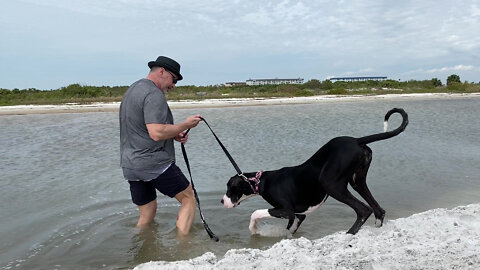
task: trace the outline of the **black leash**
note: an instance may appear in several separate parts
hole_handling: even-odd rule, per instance
[[[204,218],[200,207],[200,203],[197,192],[194,186],[193,180],[190,167],[189,162],[185,148],[182,142],[181,147],[183,156],[188,170],[192,186],[197,203],[201,219],[206,231],[210,237],[212,239],[218,243],[219,239],[211,230],[206,222]],[[237,172],[239,176],[242,176],[246,181],[247,179],[238,166],[228,151],[219,139],[215,133],[207,122],[204,118],[200,117],[201,120],[205,123],[212,133],[228,158]],[[190,130],[189,128],[185,133],[184,136],[186,136]]]
[[[200,117],[205,123],[212,133],[221,147],[228,158],[237,172],[239,176],[243,176],[243,173],[238,166],[228,151],[219,139],[215,133],[204,118]]]
[[[197,192],[195,188],[194,184],[188,159],[184,144],[182,143],[181,142],[181,147],[183,156],[188,170],[192,186],[199,211],[200,216],[203,224],[206,231],[210,237],[212,239],[218,243],[219,239],[211,230],[205,220],[200,207],[200,203]],[[190,130],[189,128],[185,133],[184,136],[186,136]]]

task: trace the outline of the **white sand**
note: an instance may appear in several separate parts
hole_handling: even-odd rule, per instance
[[[305,104],[325,102],[349,102],[359,100],[388,100],[401,99],[405,100],[414,99],[430,99],[476,98],[480,97],[480,93],[459,94],[437,93],[432,94],[399,94],[377,95],[367,96],[363,95],[335,96],[328,95],[305,97],[283,98],[252,98],[236,99],[232,98],[220,99],[213,99],[197,101],[190,100],[180,101],[169,101],[169,105],[173,109],[213,107],[238,106],[272,105],[291,104]],[[25,114],[63,113],[88,112],[99,112],[118,111],[120,103],[116,102],[114,103],[71,104],[55,105],[29,105],[7,106],[0,106],[0,115]]]
[[[466,206],[460,206],[450,210],[444,209],[436,209],[395,220],[387,221],[382,228],[377,228],[365,226],[355,235],[348,235],[344,232],[340,232],[315,240],[309,240],[303,237],[291,240],[283,240],[266,250],[250,249],[233,249],[228,251],[223,258],[217,258],[214,254],[209,252],[199,257],[185,261],[169,262],[150,262],[137,266],[134,270],[173,269],[375,269],[480,269],[480,203]]]

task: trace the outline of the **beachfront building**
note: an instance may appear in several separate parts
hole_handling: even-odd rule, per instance
[[[387,80],[387,77],[381,76],[367,76],[363,77],[333,77],[328,79],[332,82],[340,81],[347,82],[368,81],[370,80],[377,81],[382,81]]]
[[[239,86],[243,86],[247,84],[244,82],[226,82],[225,85],[226,87]]]
[[[304,83],[304,79],[303,78],[289,79],[280,79],[276,78],[274,79],[249,79],[246,81],[246,85],[251,85],[249,86],[258,85],[271,85],[290,84],[302,84]]]

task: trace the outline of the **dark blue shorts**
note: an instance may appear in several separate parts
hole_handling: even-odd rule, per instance
[[[173,163],[168,169],[155,179],[148,181],[129,181],[131,194],[132,199],[133,203],[139,206],[144,205],[156,199],[157,198],[156,191],[157,189],[163,194],[172,198],[179,193],[183,191],[188,187],[190,183],[180,169]]]

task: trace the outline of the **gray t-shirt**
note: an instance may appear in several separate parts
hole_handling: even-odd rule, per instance
[[[173,124],[173,117],[164,94],[153,82],[147,79],[141,79],[131,85],[125,94],[120,107],[119,117],[120,123],[120,143],[121,167],[127,169],[129,175],[124,175],[127,180],[148,180],[153,179],[141,179],[144,173],[158,172],[158,176],[171,164],[175,161],[175,152],[173,143],[173,139],[155,141],[150,138],[146,125],[150,123],[169,124]],[[137,172],[140,176],[133,179],[132,173]]]

